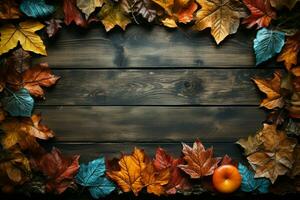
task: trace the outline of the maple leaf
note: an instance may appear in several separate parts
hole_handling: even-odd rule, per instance
[[[178,165],[183,164],[184,164],[184,160],[181,158],[175,159],[171,156],[166,153],[164,149],[160,148],[156,149],[155,159],[153,160],[153,164],[156,169],[159,170],[169,169],[170,173],[170,177],[169,182],[165,187],[166,193],[169,194],[176,194],[177,191],[187,190],[191,189],[191,185],[189,182],[188,177],[184,174],[182,172],[178,167]]]
[[[44,96],[44,92],[41,86],[45,87],[49,87],[55,84],[60,78],[60,77],[53,75],[47,63],[40,63],[40,64],[30,68],[27,70],[22,74],[23,82],[23,87],[27,89],[30,93],[32,95],[38,97],[42,97]]]
[[[268,27],[272,19],[276,19],[276,12],[272,9],[269,1],[263,0],[243,0],[244,4],[247,6],[251,13],[251,15],[243,20],[243,24],[247,24],[247,28],[250,28],[256,25],[258,29],[262,27]]]
[[[201,5],[201,9],[197,12],[195,17],[196,21],[194,27],[197,30],[201,31],[207,28],[211,27],[211,32],[217,44],[224,40],[227,35],[236,33],[240,22],[240,18],[245,17],[246,13],[242,3],[238,0],[216,0],[212,1],[204,0],[196,0]]]
[[[260,146],[262,145],[262,141],[258,138],[258,135],[251,136],[250,134],[247,139],[243,139],[243,138],[238,140],[236,143],[240,145],[243,149],[244,147],[245,155],[249,155],[259,150]]]
[[[1,125],[1,129],[4,131],[5,135],[2,140],[1,143],[2,141],[3,148],[8,149],[13,148],[17,143],[21,148],[23,150],[29,149],[35,152],[40,148],[38,147],[40,147],[35,138],[46,140],[50,138],[54,137],[54,132],[51,130],[46,126],[40,123],[41,119],[41,115],[32,115],[32,117],[30,118],[21,118],[23,119],[12,118],[5,120]]]
[[[220,165],[232,165],[238,167],[238,162],[234,161],[231,157],[226,154],[222,159],[222,162],[221,160]]]
[[[168,184],[170,176],[170,172],[168,168],[161,170],[157,171],[153,165],[153,164],[151,161],[150,164],[149,162],[143,171],[142,171],[141,175],[141,179],[144,184],[147,188],[147,192],[150,193],[160,196],[160,195],[165,193],[165,190],[163,186]]]
[[[139,191],[144,187],[141,174],[142,172],[146,167],[147,162],[147,158],[143,150],[139,149],[135,147],[133,153],[130,155],[123,155],[119,161],[118,163],[120,168],[121,169],[117,171],[115,170],[111,170],[107,171],[107,176],[114,180],[124,192],[128,192],[132,191],[137,197]]]
[[[105,162],[104,158],[99,158],[97,159],[92,161],[87,164],[81,164],[77,175],[76,176],[76,182],[83,186],[88,187],[89,191],[91,194],[95,199],[99,199],[100,197],[104,197],[111,193],[115,188],[115,186],[109,180],[104,177],[106,169],[105,168]]]
[[[50,38],[54,36],[59,30],[60,29],[62,28],[61,24],[64,23],[59,19],[52,19],[48,21],[45,21],[46,25],[47,23],[46,31],[48,35],[49,38],[50,36]]]
[[[86,19],[88,19],[91,13],[93,13],[97,7],[101,7],[103,5],[104,1],[105,0],[77,0],[77,6],[85,15]]]
[[[121,27],[124,31],[126,27],[131,21],[129,15],[128,16],[129,10],[129,6],[125,0],[121,0],[117,3],[114,3],[108,0],[106,0],[104,5],[101,9],[98,15],[100,18],[107,32],[109,31],[117,25]]]
[[[13,19],[17,19],[21,17],[22,15],[19,10],[19,6],[16,1],[17,0],[2,0],[0,4],[0,19],[2,20]]]
[[[279,31],[269,30],[265,28],[258,30],[255,40],[254,38],[254,46],[253,46],[256,56],[256,65],[258,65],[268,60],[274,56],[278,53],[280,53],[285,42],[285,35],[284,33]]]
[[[45,2],[45,0],[23,0],[20,6],[20,10],[25,14],[30,17],[35,17],[33,18],[41,17],[45,17],[51,14],[55,11],[55,7],[51,5],[47,5]]]
[[[263,100],[260,105],[262,107],[264,107],[268,109],[281,108],[284,106],[284,100],[281,94],[280,95],[281,83],[281,75],[279,72],[275,72],[274,75],[275,76],[271,79],[267,79],[267,80],[255,78],[253,80],[258,87],[260,91],[261,91],[266,94],[267,98],[263,99]]]
[[[40,157],[32,159],[31,162],[34,168],[35,169],[42,172],[47,177],[46,188],[48,192],[52,191],[59,194],[63,193],[67,188],[74,188],[75,186],[74,177],[77,173],[79,169],[79,163],[78,161],[80,156],[78,155],[72,156],[71,158],[63,156],[57,148],[53,148],[51,152],[45,154]]]
[[[10,151],[2,150],[0,152],[0,186],[5,186],[6,184],[10,184],[9,182],[14,185],[20,185],[24,183],[24,182],[28,180],[31,173],[31,170],[29,161],[26,157],[19,149],[15,148]]]
[[[18,45],[18,41],[20,44],[24,50],[31,51],[38,54],[47,55],[43,42],[41,39],[35,32],[44,28],[44,25],[39,22],[35,21],[24,21],[26,22],[22,22],[17,26],[11,24],[7,24],[1,27],[0,30],[1,37],[0,44],[0,55],[5,53],[14,48]]]
[[[184,155],[184,160],[188,163],[185,165],[178,165],[178,167],[188,174],[189,174],[191,178],[200,178],[204,176],[208,176],[213,174],[214,170],[218,167],[218,163],[220,162],[221,158],[214,158],[213,155],[213,149],[211,148],[205,150],[205,148],[199,140],[196,140],[194,143],[192,148],[189,146],[183,143],[183,149],[182,151]]]
[[[290,10],[295,6],[298,1],[299,3],[299,0],[270,0],[271,5],[277,9],[282,9],[284,6],[290,9]]]
[[[255,177],[264,177],[270,179],[273,184],[278,176],[286,174],[292,167],[295,158],[293,153],[297,142],[294,138],[290,138],[282,131],[278,131],[276,125],[272,125],[264,124],[263,129],[258,133],[259,137],[262,142],[263,146],[260,150],[248,156],[247,158],[249,162],[255,171]]]
[[[64,21],[66,25],[69,25],[74,21],[76,25],[83,27],[85,27],[87,26],[87,22],[80,11],[79,10],[76,6],[76,0],[64,0],[63,3],[63,7],[65,18],[64,16]]]
[[[290,37],[288,37],[284,47],[277,59],[278,62],[284,62],[286,69],[289,70],[293,67],[292,66],[297,64],[297,57],[300,50],[300,32],[299,32],[294,35]]]

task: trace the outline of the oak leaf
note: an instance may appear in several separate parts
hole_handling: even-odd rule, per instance
[[[21,18],[19,17],[23,15],[20,12],[18,2],[17,4],[16,0],[2,0],[0,4],[0,20],[15,19]]]
[[[143,150],[136,148],[134,148],[133,154],[129,155],[123,155],[121,158],[118,163],[120,168],[121,169],[117,171],[115,170],[108,170],[107,172],[107,176],[109,177],[117,183],[124,193],[125,192],[129,192],[131,191],[137,196],[139,192],[144,186],[141,175],[142,171],[146,168],[147,162],[147,158]]]
[[[201,31],[207,28],[211,27],[211,32],[217,44],[224,40],[229,34],[234,34],[237,30],[240,22],[240,18],[245,17],[246,13],[242,3],[238,0],[216,0],[212,1],[206,0],[196,0],[201,5],[201,9],[197,12],[195,17],[196,21],[194,27],[197,30]]]
[[[86,19],[88,19],[92,12],[93,13],[97,7],[101,7],[103,5],[104,1],[105,0],[77,0],[77,6],[85,15]]]
[[[266,94],[267,98],[263,99],[263,100],[260,105],[262,107],[264,107],[268,109],[281,108],[284,106],[284,100],[281,94],[280,95],[281,81],[281,75],[279,72],[275,72],[274,75],[275,76],[271,79],[263,80],[265,79],[254,78],[253,80],[258,87],[260,91],[261,91]]]
[[[169,194],[176,194],[177,191],[182,191],[191,189],[191,185],[189,181],[187,176],[178,168],[178,165],[183,164],[184,164],[184,160],[181,158],[174,159],[174,158],[166,153],[164,149],[160,148],[159,147],[156,151],[155,158],[153,162],[154,167],[158,170],[162,170],[169,169],[170,173],[170,177],[169,182],[165,187],[166,193]]]
[[[256,25],[258,29],[262,27],[268,27],[272,19],[276,19],[276,13],[272,8],[269,1],[263,0],[243,0],[244,4],[247,6],[251,13],[252,14],[243,20],[243,24],[247,24],[247,28],[250,28]]]
[[[48,21],[45,21],[46,25],[47,23],[46,31],[48,35],[49,38],[53,37],[59,30],[60,29],[62,28],[61,24],[63,23],[62,20],[58,19],[52,19]]]
[[[213,155],[213,149],[212,147],[206,150],[202,143],[198,140],[196,140],[193,145],[193,147],[191,147],[183,143],[183,148],[182,152],[184,155],[184,160],[188,163],[185,165],[179,165],[178,167],[188,174],[189,174],[191,178],[200,178],[204,176],[208,176],[213,174],[214,170],[218,167],[218,163],[220,162],[221,158],[214,158]]]
[[[104,5],[101,9],[98,15],[100,18],[107,32],[114,28],[116,25],[120,26],[124,31],[126,27],[131,21],[131,20],[128,14],[129,12],[129,6],[126,1],[127,0],[121,0],[117,3],[112,2],[108,0],[106,0]]]
[[[165,189],[164,186],[168,184],[170,176],[170,172],[168,168],[163,169],[158,171],[159,170],[156,170],[152,162],[149,162],[141,174],[141,179],[143,183],[147,188],[147,192],[150,193],[160,196],[160,195],[165,193]]]
[[[294,35],[290,37],[288,37],[284,47],[283,48],[282,52],[280,54],[277,59],[278,62],[284,62],[285,66],[287,70],[291,70],[292,67],[298,63],[297,60],[298,54],[300,50],[300,32],[299,32]]]
[[[35,32],[44,28],[44,25],[39,22],[33,21],[24,21],[26,22],[22,22],[17,26],[16,26],[12,24],[7,24],[1,27],[0,30],[1,35],[0,46],[0,55],[5,53],[14,48],[18,45],[18,41],[19,42],[23,49],[27,51],[31,51],[38,54],[47,55],[43,42],[41,39]]]
[[[70,157],[63,156],[61,152],[57,148],[53,148],[51,152],[45,154],[40,157],[31,160],[34,169],[42,172],[47,178],[46,184],[46,188],[48,192],[54,192],[60,194],[64,192],[67,188],[75,188],[75,182],[74,178],[77,173],[79,169],[79,155],[77,155]]]
[[[68,25],[69,25],[74,21],[76,25],[83,27],[85,27],[87,26],[87,22],[80,11],[79,10],[76,6],[76,0],[64,0],[63,2],[64,20],[65,24]]]
[[[277,130],[277,125],[272,125],[264,124],[263,128],[258,134],[260,140],[262,141],[263,147],[256,152],[248,156],[247,158],[249,162],[254,169],[256,178],[263,177],[270,179],[273,184],[278,176],[286,174],[292,167],[295,159],[293,154],[297,141],[293,138],[287,137],[286,133],[282,131]]]

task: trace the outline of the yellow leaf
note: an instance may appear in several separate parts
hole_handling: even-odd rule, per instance
[[[177,28],[177,25],[174,19],[170,18],[165,18],[167,19],[162,20],[162,22],[166,27],[173,28]]]
[[[172,9],[174,4],[174,0],[151,0],[161,6],[167,13],[167,14],[172,15]]]
[[[101,9],[99,13],[99,17],[100,17],[102,22],[105,27],[105,29],[107,32],[109,31],[117,25],[121,27],[124,31],[126,27],[131,21],[130,18],[127,12],[128,12],[128,5],[127,5],[125,0],[120,0],[118,3],[114,3],[110,1],[106,1],[104,5]]]
[[[133,153],[130,155],[123,155],[119,162],[118,162],[120,169],[119,171],[108,171],[107,174],[112,180],[116,181],[120,188],[125,192],[129,192],[131,191],[137,196],[139,191],[144,187],[142,180],[141,174],[144,169],[145,169],[146,165],[146,157],[143,150],[136,148],[135,148]]]
[[[0,28],[1,39],[0,42],[0,55],[5,53],[14,48],[18,45],[18,41],[19,42],[23,49],[27,51],[31,51],[36,53],[38,54],[47,55],[43,42],[41,39],[35,32],[42,29],[45,26],[39,22],[33,21],[25,21],[16,26],[11,24],[4,25],[4,26]]]
[[[147,186],[147,192],[155,194],[159,196],[165,193],[164,185],[168,184],[170,177],[170,173],[169,168],[164,169],[159,171],[156,171],[152,163],[149,163],[143,171],[142,174],[141,173],[143,183]]]
[[[215,39],[216,43],[219,44],[223,40],[230,34],[234,34],[237,30],[240,22],[240,18],[245,17],[247,14],[242,3],[238,0],[216,0],[212,1],[206,0],[196,0],[201,5],[201,9],[196,13],[196,21],[194,27],[197,30],[201,31],[207,28],[211,27],[211,33]]]

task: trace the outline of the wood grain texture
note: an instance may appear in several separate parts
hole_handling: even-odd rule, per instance
[[[256,76],[265,77],[272,74],[273,70],[238,69],[201,69],[196,70],[194,69],[150,70],[56,70],[53,73],[62,77],[62,78],[55,87],[46,93],[46,100],[38,102],[41,105],[258,105],[260,101],[256,86],[250,79]]]
[[[35,110],[43,114],[44,123],[51,127],[57,134],[56,141],[75,141],[79,142],[83,141],[104,142],[176,142],[184,141],[189,142],[194,141],[197,137],[206,142],[235,142],[238,138],[247,136],[256,132],[261,127],[261,123],[264,119],[264,112],[254,107],[240,107],[236,106],[232,107],[181,107],[173,106],[169,107],[151,106],[147,107],[135,106],[108,106],[104,107],[98,106],[53,106],[49,107],[41,107]]]
[[[131,26],[124,32],[117,30],[106,33],[103,28],[96,26],[90,29],[64,28],[54,40],[49,40],[46,42],[48,57],[36,59],[34,63],[43,62],[48,62],[52,67],[59,68],[142,68],[165,67],[169,68],[184,67],[209,67],[216,68],[221,67],[239,68],[256,66],[252,48],[252,41],[255,36],[254,33],[242,31],[235,35],[229,37],[219,46],[216,45],[208,31],[200,32],[194,32],[183,29],[177,30],[172,30],[157,26],[145,27]]]
[[[180,142],[176,143],[88,143],[90,144],[84,143],[61,143],[53,144],[54,146],[59,148],[63,153],[67,155],[71,155],[80,154],[81,156],[80,162],[87,162],[97,158],[100,156],[104,156],[109,159],[116,157],[120,157],[121,153],[129,154],[133,151],[134,147],[136,147],[144,149],[147,155],[151,157],[154,157],[156,149],[160,147],[164,148],[170,155],[177,157],[181,155],[182,146]],[[209,143],[203,142],[206,148],[213,146],[215,156],[223,156],[226,154],[230,155],[234,160],[244,161],[244,157],[242,155],[242,151],[238,145],[233,143]],[[192,145],[192,142],[187,144]]]

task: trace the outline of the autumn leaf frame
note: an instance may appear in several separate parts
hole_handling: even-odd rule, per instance
[[[47,1],[43,0],[3,0],[0,4],[0,89],[1,96],[0,113],[0,128],[4,133],[1,139],[0,162],[0,187],[3,192],[48,193],[60,194],[69,189],[86,188],[94,198],[105,197],[116,189],[137,195],[143,190],[156,195],[168,195],[180,192],[198,193],[205,191],[214,192],[210,178],[216,168],[225,164],[235,165],[242,176],[241,191],[263,193],[281,191],[281,193],[299,191],[300,176],[300,147],[298,143],[300,130],[300,67],[299,63],[300,39],[300,5],[299,0],[62,0]],[[157,149],[154,159],[149,158],[142,149],[135,148],[132,153],[110,160],[99,158],[86,164],[79,164],[79,155],[69,157],[64,155],[54,147],[51,152],[46,151],[38,140],[47,140],[55,136],[54,132],[42,122],[41,114],[32,114],[35,99],[45,99],[44,88],[54,86],[60,78],[53,74],[47,63],[42,63],[31,67],[31,57],[34,53],[44,56],[48,55],[40,33],[44,30],[49,38],[53,37],[65,26],[73,24],[84,29],[90,25],[101,23],[107,32],[117,27],[125,30],[129,24],[158,24],[170,29],[178,28],[187,23],[194,31],[201,31],[208,28],[217,45],[230,35],[236,33],[241,23],[248,29],[258,30],[253,44],[256,60],[256,65],[260,66],[272,58],[277,57],[277,63],[285,65],[285,71],[276,71],[272,78],[253,77],[253,81],[265,96],[260,105],[270,113],[257,133],[237,142],[243,149],[250,166],[238,163],[226,155],[222,158],[213,156],[213,148],[206,149],[198,138],[191,147],[183,142],[182,157],[174,158],[161,148]],[[286,180],[291,184],[286,187]],[[195,179],[199,181],[195,186]]]

